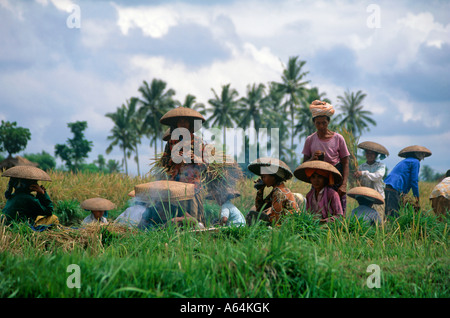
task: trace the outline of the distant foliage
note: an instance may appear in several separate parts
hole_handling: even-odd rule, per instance
[[[17,122],[11,122],[2,120],[0,128],[0,151],[6,151],[8,154],[10,156],[23,150],[26,148],[28,142],[31,138],[31,134],[29,128],[17,127]]]

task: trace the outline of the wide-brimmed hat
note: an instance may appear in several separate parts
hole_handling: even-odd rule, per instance
[[[379,154],[382,154],[386,156],[389,156],[389,151],[382,145],[378,143],[370,141],[366,141],[358,144],[358,148],[364,149],[365,150],[369,150],[375,152]]]
[[[160,122],[162,124],[170,126],[176,126],[176,123],[179,118],[189,118],[202,120],[202,123],[205,122],[205,118],[197,111],[193,109],[186,107],[178,107],[169,111],[164,115],[161,117]]]
[[[320,170],[331,173],[333,177],[334,184],[339,184],[342,180],[342,176],[340,172],[331,164],[324,161],[318,160],[314,160],[310,161],[306,161],[296,168],[294,172],[294,176],[298,179],[305,182],[310,183],[310,177],[308,177],[306,171],[310,169],[316,170]]]
[[[110,201],[110,200],[98,197],[94,198],[92,198],[85,200],[81,203],[81,208],[92,211],[108,211],[115,208],[115,204]]]
[[[143,184],[135,185],[135,197],[146,202],[156,202],[160,201],[165,202],[174,201],[172,202],[180,201],[184,201],[193,199],[195,195],[195,185],[193,184],[175,181],[165,180],[160,180]]]
[[[30,166],[16,166],[8,169],[1,175],[4,177],[10,177],[24,179],[42,181],[52,181],[49,175],[44,171],[36,167]]]
[[[380,193],[377,191],[371,188],[367,187],[357,187],[350,189],[347,193],[347,195],[355,199],[359,197],[364,197],[367,199],[371,200],[375,204],[384,204],[384,200]]]
[[[398,155],[398,156],[403,157],[407,157],[407,154],[410,153],[414,153],[419,152],[424,153],[425,157],[428,157],[432,155],[432,152],[428,149],[425,147],[417,145],[412,145],[414,146],[409,146],[401,150],[400,151]]]
[[[266,174],[273,174],[278,176],[285,181],[291,179],[293,175],[292,171],[290,169],[287,164],[280,160],[275,158],[267,157],[263,157],[257,159],[248,165],[248,170],[257,175]]]

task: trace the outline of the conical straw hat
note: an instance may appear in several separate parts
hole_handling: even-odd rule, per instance
[[[370,141],[366,141],[359,144],[358,143],[358,148],[360,148],[366,150],[374,151],[374,152],[388,156],[389,154],[388,150],[385,147],[378,143]]]
[[[406,157],[408,153],[417,152],[421,152],[425,154],[425,157],[428,157],[432,155],[431,151],[425,147],[417,145],[413,145],[415,146],[409,146],[403,149],[399,152],[398,156],[402,157]]]
[[[36,167],[30,166],[16,166],[8,169],[1,175],[4,177],[9,177],[25,179],[41,181],[52,181],[49,175],[44,171]]]
[[[86,210],[95,211],[107,211],[115,208],[115,204],[113,203],[109,200],[102,198],[96,197],[98,198],[91,198],[86,200],[81,203],[81,207]]]
[[[342,180],[342,176],[340,172],[332,165],[324,161],[318,160],[313,160],[311,161],[307,161],[303,163],[295,169],[294,174],[295,177],[300,180],[305,182],[310,183],[310,181],[306,174],[305,170],[308,169],[318,169],[326,171],[333,173],[334,181],[335,184],[339,184]]]
[[[162,124],[171,126],[175,126],[176,120],[181,117],[189,117],[194,119],[198,119],[202,120],[202,123],[205,122],[205,118],[197,111],[193,109],[186,107],[178,107],[176,108],[171,110],[161,117],[160,122]]]
[[[135,186],[135,196],[140,199],[147,202],[154,202],[161,201],[165,202],[174,201],[181,201],[190,200],[194,198],[195,194],[195,188],[194,184],[187,183],[175,181],[164,180],[160,180]]]
[[[374,201],[374,204],[384,204],[384,200],[380,193],[377,191],[371,188],[367,187],[357,187],[350,189],[347,193],[347,195],[355,199],[359,196],[361,196],[365,197],[370,200]]]
[[[263,157],[257,159],[248,165],[248,170],[257,175],[266,174],[276,174],[284,180],[288,180],[292,178],[293,174],[289,167],[282,161],[278,159],[274,158],[267,157]]]

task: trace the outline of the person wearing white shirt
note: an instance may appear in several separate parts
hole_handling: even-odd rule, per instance
[[[359,166],[358,171],[355,172],[354,175],[360,182],[360,186],[368,187],[373,189],[380,193],[384,200],[385,197],[385,184],[383,180],[386,173],[386,165],[377,160],[379,153],[374,151],[365,149],[365,156],[367,161]],[[380,215],[381,218],[384,219],[384,204],[380,204],[375,206],[375,208]]]

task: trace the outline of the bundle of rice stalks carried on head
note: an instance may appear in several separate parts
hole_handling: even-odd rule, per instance
[[[167,179],[167,168],[163,165],[162,156],[163,158],[163,153],[159,153],[161,154],[157,154],[155,158],[153,158],[151,163],[149,164],[151,167],[148,173],[150,175],[156,178],[156,180],[162,180]]]
[[[232,189],[236,187],[237,182],[243,178],[243,173],[238,163],[231,157],[227,155],[223,154],[216,155],[215,154],[215,158],[222,158],[222,160],[213,160],[208,163],[207,168],[202,175],[202,183],[206,189],[208,193],[221,193],[230,188]]]

